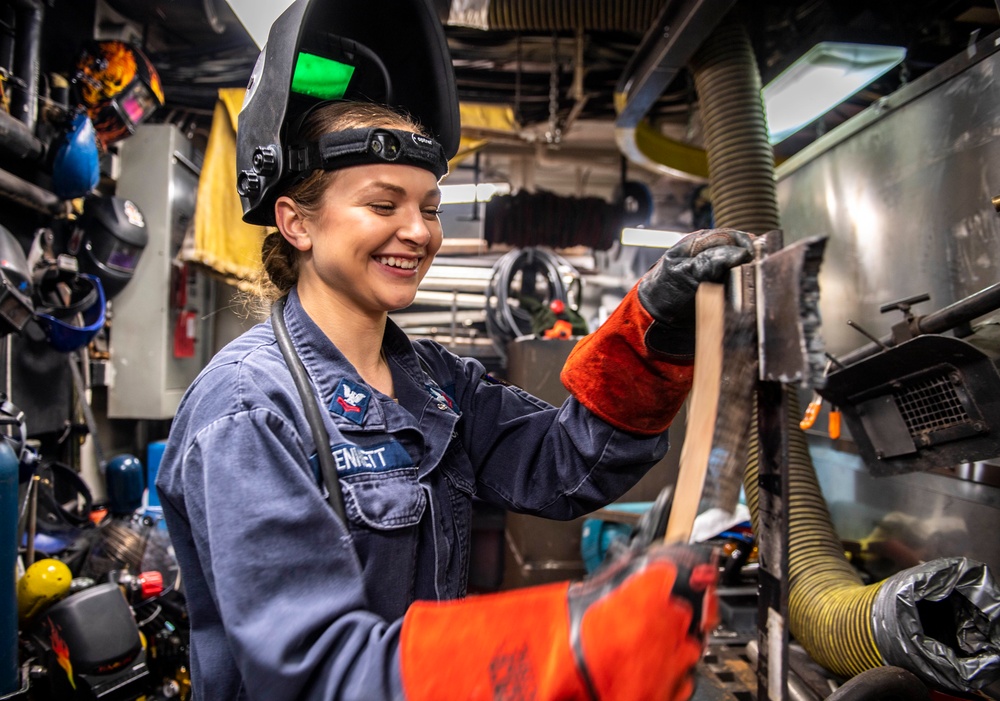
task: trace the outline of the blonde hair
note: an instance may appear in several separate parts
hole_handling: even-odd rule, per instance
[[[337,102],[321,106],[310,113],[299,130],[299,137],[313,141],[326,133],[349,129],[380,127],[410,131],[426,136],[430,136],[414,119],[379,104],[352,102]],[[266,303],[270,303],[287,293],[298,282],[298,251],[276,230],[264,237],[261,253],[262,273],[259,277],[256,294]],[[299,208],[308,216],[317,212],[321,206],[323,195],[336,179],[338,171],[316,170],[301,181],[291,186],[282,194],[292,199]]]

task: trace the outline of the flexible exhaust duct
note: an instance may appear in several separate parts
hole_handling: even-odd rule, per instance
[[[769,141],[761,94],[761,80],[747,32],[741,23],[727,21],[719,26],[693,57],[690,66],[694,74],[709,165],[709,178],[716,226],[735,228],[754,233],[761,233],[780,228],[772,148]]]
[[[788,389],[789,524],[788,561],[790,631],[815,661],[839,675],[854,676],[887,664],[907,669],[948,688],[963,690],[981,688],[1000,676],[1000,593],[984,565],[961,558],[937,560],[897,574],[882,582],[865,586],[845,557],[815,475],[804,433],[798,427],[799,408],[795,389]],[[691,59],[701,109],[716,226],[763,233],[780,227],[773,164],[761,96],[761,80],[745,27],[726,20]],[[759,530],[757,411],[753,411],[744,484],[755,533]]]
[[[648,31],[667,0],[618,0],[614,3],[603,0],[453,0],[448,17],[448,24],[467,26],[491,30],[528,31],[564,31],[573,30],[596,31],[622,31],[642,34]]]
[[[789,624],[791,632],[815,661],[837,674],[848,677],[885,665],[898,666],[946,688],[964,691],[982,688],[1000,677],[1000,590],[984,564],[963,558],[944,558],[931,561],[866,586],[844,556],[842,543],[836,535],[816,477],[805,435],[797,426],[799,407],[795,389],[788,389],[789,425]],[[752,417],[744,485],[755,531],[757,527],[758,448],[756,411]]]

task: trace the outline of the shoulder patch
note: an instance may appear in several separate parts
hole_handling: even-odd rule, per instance
[[[481,381],[487,384],[494,385],[498,385],[508,387],[514,386],[505,380],[497,377],[489,373],[483,373],[480,378]]]
[[[370,389],[344,379],[338,385],[333,399],[328,408],[332,412],[342,416],[359,425],[363,423],[370,399]]]

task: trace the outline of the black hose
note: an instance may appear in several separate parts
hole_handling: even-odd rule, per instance
[[[323,423],[318,401],[310,386],[308,377],[304,367],[291,342],[283,316],[286,297],[282,297],[273,304],[271,318],[277,342],[297,388],[312,433],[322,478],[328,490],[328,501],[346,529],[347,525],[342,493],[337,472],[330,449],[329,436]]]
[[[10,110],[12,115],[27,126],[32,134],[35,130],[38,111],[38,89],[40,73],[40,51],[42,26],[44,15],[44,4],[39,0],[17,0],[13,3],[17,9],[17,33],[15,49],[15,75],[23,84],[23,88],[12,93]]]

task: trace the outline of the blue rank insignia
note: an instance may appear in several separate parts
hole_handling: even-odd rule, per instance
[[[329,410],[334,413],[340,415],[358,425],[362,424],[366,413],[371,395],[368,388],[343,379],[337,387],[333,401],[329,404]]]

